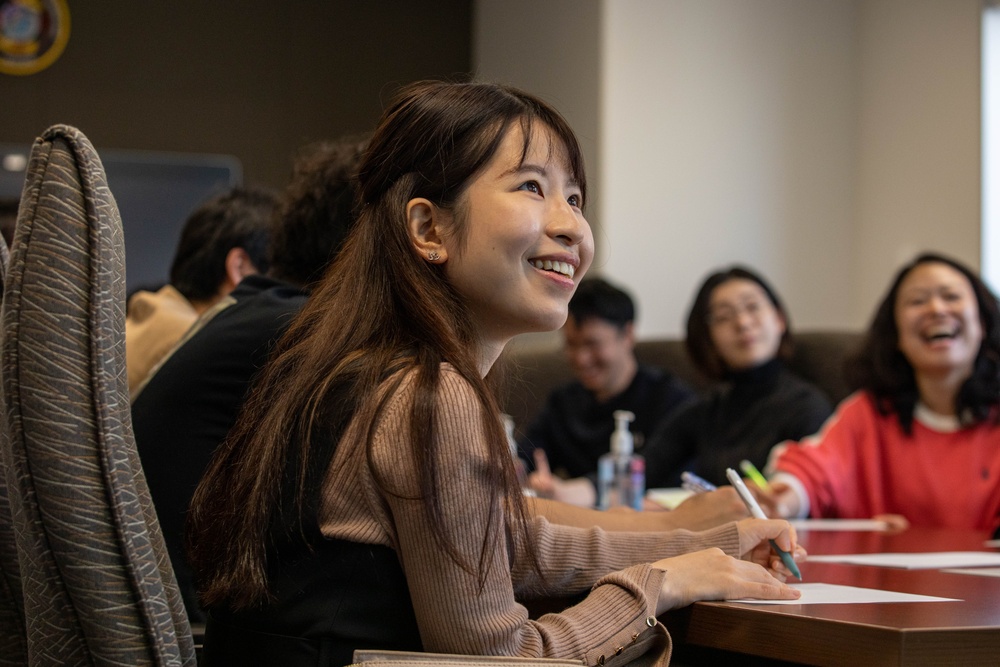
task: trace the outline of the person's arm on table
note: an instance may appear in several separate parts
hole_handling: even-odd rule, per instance
[[[866,422],[867,398],[862,394],[855,394],[842,402],[836,411],[816,434],[808,437],[799,442],[787,441],[779,444],[772,449],[765,471],[771,481],[772,489],[767,499],[780,516],[793,518],[838,516],[837,509],[860,494],[856,484],[858,480],[857,444],[863,433]]]
[[[626,531],[639,532],[683,529],[698,531],[709,529],[748,516],[748,512],[736,493],[731,487],[724,487],[716,491],[694,495],[671,511],[629,512],[605,512],[541,498],[528,499],[530,511],[536,516],[543,516],[551,523],[585,528],[597,526],[609,531]]]
[[[809,517],[809,500],[799,480],[793,475],[786,473],[779,473],[771,479],[770,484],[772,492],[767,499],[775,509],[774,515],[789,519],[799,519]],[[898,514],[876,514],[870,518],[884,522],[889,530],[905,530],[911,525],[905,516]]]
[[[404,394],[387,407],[372,448],[373,471],[393,493],[378,494],[377,503],[386,507],[393,530],[394,545],[405,574],[425,651],[505,656],[576,658],[596,665],[599,656],[610,656],[609,665],[625,662],[626,655],[615,658],[616,648],[629,645],[632,637],[649,632],[666,634],[662,627],[649,627],[645,619],[655,615],[664,573],[645,563],[615,571],[605,564],[596,563],[579,548],[561,564],[546,553],[570,553],[561,540],[537,544],[541,569],[544,574],[576,570],[574,586],[578,592],[590,591],[582,602],[556,614],[547,614],[533,621],[514,595],[515,584],[505,532],[503,511],[490,506],[495,490],[485,473],[494,465],[482,429],[481,410],[473,390],[453,373],[443,372],[440,390],[435,467],[438,471],[441,514],[433,517],[420,493],[417,471],[420,467],[410,448],[400,446],[398,423],[405,423],[410,396]],[[620,559],[613,549],[597,546],[609,559]],[[510,537],[517,541],[522,532],[515,529]],[[450,547],[440,537],[447,536]]]
[[[522,548],[517,549],[513,573],[517,594],[527,599],[562,597],[586,590],[605,572],[650,562],[665,561],[697,554],[709,559],[713,556],[725,556],[719,571],[729,573],[722,576],[740,578],[754,571],[753,581],[761,582],[760,575],[754,568],[728,561],[745,561],[769,570],[770,575],[782,581],[792,573],[770,550],[769,536],[778,536],[797,561],[805,558],[805,551],[795,543],[795,531],[786,521],[746,519],[699,532],[682,529],[650,532],[609,532],[598,527],[578,528],[550,524],[543,518],[537,517],[532,526],[533,539],[542,569],[540,578]],[[707,580],[690,586],[718,586],[722,580],[697,575]],[[684,559],[685,567],[698,568],[699,564],[695,560]],[[671,600],[686,600],[682,596]],[[680,589],[687,590],[685,582]],[[690,601],[676,604],[682,606]]]
[[[775,446],[768,463],[771,491],[767,499],[778,515],[789,518],[852,516],[850,506],[863,495],[859,489],[861,446],[865,439],[874,437],[868,414],[873,410],[864,394],[857,394],[845,400],[817,434],[807,438],[800,444],[788,442]],[[875,514],[871,517],[886,522],[890,529],[905,529],[910,525],[906,517],[898,514]],[[855,506],[854,516],[873,515],[872,511],[865,512],[863,507]]]

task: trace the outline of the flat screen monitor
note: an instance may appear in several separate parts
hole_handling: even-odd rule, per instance
[[[109,187],[116,200],[121,215],[126,248],[126,288],[129,293],[141,288],[155,288],[167,282],[170,264],[184,221],[200,203],[225,189],[242,184],[242,166],[237,157],[226,155],[177,153],[124,150],[100,150],[99,154],[107,176]],[[30,146],[0,144],[0,197],[21,197]]]

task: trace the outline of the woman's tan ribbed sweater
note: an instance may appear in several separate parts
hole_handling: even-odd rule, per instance
[[[531,525],[546,587],[525,558],[516,557],[511,568],[506,543],[497,542],[489,555],[491,568],[482,591],[477,576],[462,569],[438,544],[422,501],[380,492],[364,452],[363,438],[353,437],[366,425],[355,422],[339,445],[326,478],[321,520],[323,533],[329,537],[389,546],[397,553],[406,576],[425,651],[435,652],[584,659],[591,666],[604,655],[609,665],[636,657],[629,648],[640,634],[640,645],[648,632],[665,633],[661,625],[650,630],[663,577],[670,574],[649,567],[650,561],[713,546],[737,556],[739,537],[734,523],[707,532],[617,533],[552,525],[538,516]],[[449,525],[444,526],[467,563],[478,564],[488,517],[488,487],[483,473],[488,455],[482,428],[481,407],[472,388],[449,365],[443,365],[436,432],[442,506]],[[388,487],[414,499],[419,496],[416,468],[406,433],[413,391],[409,377],[389,401],[373,440],[373,464]],[[532,620],[519,601],[555,592],[565,595],[592,590],[582,602],[561,612]],[[668,641],[661,657],[669,658]]]

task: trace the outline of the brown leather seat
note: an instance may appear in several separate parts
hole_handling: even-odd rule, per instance
[[[513,416],[519,432],[527,428],[541,410],[550,392],[556,388],[573,380],[572,372],[560,347],[520,347],[515,345],[507,357],[512,365],[512,380],[504,404],[505,411]],[[831,330],[831,331],[796,332],[794,354],[787,365],[791,370],[823,391],[834,405],[847,396],[850,391],[843,373],[845,358],[861,343],[861,332]],[[687,355],[683,339],[657,339],[637,342],[635,351],[638,362],[662,368],[676,375],[696,390],[703,390],[711,384],[693,365]]]

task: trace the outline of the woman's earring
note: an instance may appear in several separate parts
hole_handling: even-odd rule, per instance
[[[427,255],[427,259],[432,262],[438,261],[440,258],[439,252],[431,250],[433,251],[429,251]]]

